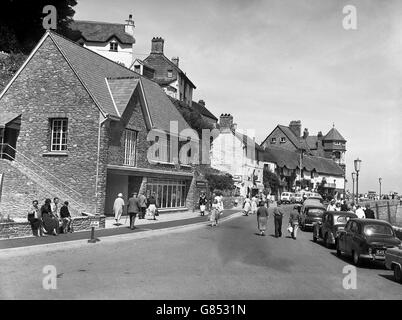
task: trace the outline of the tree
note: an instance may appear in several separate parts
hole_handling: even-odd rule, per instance
[[[277,194],[280,184],[280,180],[278,176],[274,173],[269,170],[264,170],[263,173],[263,180],[264,188],[269,189],[271,190],[271,194]]]
[[[71,31],[68,27],[75,12],[72,8],[77,4],[76,0],[37,0],[33,1],[13,0],[3,0],[1,4],[0,17],[0,51],[4,51],[10,53],[21,53],[28,54],[39,40],[45,31],[42,25],[42,20],[47,15],[43,13],[43,8],[47,5],[53,5],[57,11],[57,27],[56,32],[67,36]]]

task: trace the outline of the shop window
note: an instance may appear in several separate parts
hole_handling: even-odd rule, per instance
[[[186,184],[185,181],[180,180],[168,179],[149,179],[147,183],[147,191],[151,193],[155,193],[156,200],[158,205],[162,208],[178,208],[185,207]]]
[[[68,119],[66,118],[59,118],[55,119],[51,119],[51,151],[66,151],[67,149],[68,124]]]

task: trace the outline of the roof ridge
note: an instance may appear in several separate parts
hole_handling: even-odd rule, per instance
[[[105,24],[122,25],[124,26],[126,24],[122,23],[107,22],[101,21],[85,20],[74,20],[69,23],[79,22],[90,23]]]

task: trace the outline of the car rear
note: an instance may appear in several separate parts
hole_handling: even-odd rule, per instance
[[[315,226],[313,225],[322,221],[322,217],[325,211],[325,209],[321,208],[308,208],[306,214],[305,212],[304,224],[303,222],[304,227],[312,227]]]

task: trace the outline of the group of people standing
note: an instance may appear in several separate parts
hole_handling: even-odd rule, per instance
[[[334,199],[332,199],[328,205],[327,207],[327,211],[339,211],[352,212],[356,214],[358,218],[365,219],[363,218],[370,219],[375,219],[375,215],[373,210],[371,209],[370,204],[367,203],[364,207],[359,204],[355,204],[353,201],[350,205],[350,207],[345,199],[342,203],[338,201],[338,202]]]
[[[43,205],[39,209],[39,204],[38,200],[33,200],[31,208],[28,210],[28,214],[27,218],[30,223],[33,234],[35,236],[57,235],[61,233],[73,232],[71,215],[69,211],[69,204],[66,200],[61,207],[59,198],[55,197],[52,203],[51,199],[46,199]]]
[[[133,192],[129,199],[127,205],[127,212],[130,217],[130,227],[132,230],[136,228],[134,226],[137,215],[139,219],[144,219],[147,214],[152,220],[156,220],[156,216],[159,216],[158,209],[158,204],[156,198],[155,193],[151,194],[148,198],[142,193]],[[126,205],[122,193],[119,193],[117,198],[115,200],[113,208],[115,220],[117,225],[119,225],[122,214]]]
[[[207,207],[209,203],[209,208],[210,214],[209,219],[211,222],[211,226],[218,226],[219,222],[219,219],[224,209],[223,202],[223,198],[221,194],[213,193],[212,194],[210,199],[207,198],[205,192],[202,192],[199,199],[200,213],[201,216],[204,216],[207,211]]]

